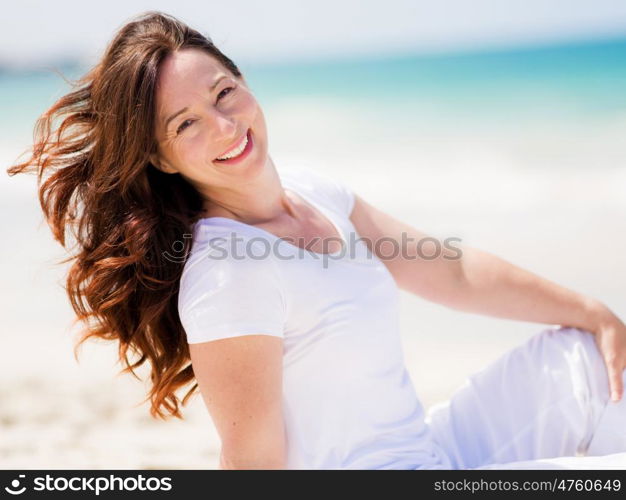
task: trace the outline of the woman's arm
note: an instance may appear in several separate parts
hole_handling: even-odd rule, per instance
[[[445,244],[382,212],[355,195],[355,205],[350,217],[359,235],[364,238],[370,248],[387,266],[400,288],[430,300],[459,310],[510,319],[575,327],[591,332],[607,367],[612,399],[619,402],[623,392],[623,373],[626,366],[626,325],[607,307],[596,299],[588,297],[531,273],[485,251],[465,246],[452,245],[452,251]],[[384,239],[391,240],[395,245],[378,244]],[[392,246],[397,246],[395,255],[390,252]],[[435,259],[421,257],[439,255]]]
[[[444,242],[434,243],[435,239],[380,211],[356,195],[351,219],[359,235],[371,242],[370,248],[387,266],[400,288],[432,301],[459,310],[515,320],[571,326],[593,331],[612,314],[609,309],[597,300],[568,289],[516,266],[488,252],[454,243],[446,246]],[[384,238],[393,240],[401,252],[391,259],[391,244],[374,244]]]
[[[286,469],[286,445],[282,406],[282,365],[283,349],[282,338],[266,335],[245,335],[189,345],[193,369],[198,385],[206,406],[220,436],[222,446],[220,460],[220,469]]]
[[[510,319],[549,324],[555,324],[596,331],[602,320],[611,312],[597,300],[562,286],[532,273],[483,250],[463,246],[463,256],[460,260],[462,271],[456,309]]]

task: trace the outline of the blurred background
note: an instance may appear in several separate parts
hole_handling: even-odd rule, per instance
[[[118,375],[115,345],[92,342],[83,348],[79,364],[73,359],[73,314],[63,289],[66,267],[55,264],[67,254],[52,238],[38,205],[35,176],[8,177],[5,171],[30,144],[35,118],[70,88],[61,75],[75,79],[95,63],[115,31],[133,16],[147,10],[163,10],[199,29],[239,65],[264,109],[269,131],[270,153],[277,165],[305,164],[336,177],[377,207],[436,237],[460,237],[464,244],[479,247],[551,280],[603,301],[623,320],[626,316],[626,4],[620,0],[542,0],[340,1],[294,2],[282,0],[214,2],[114,0],[86,5],[78,0],[24,1],[5,8],[0,23],[0,198],[2,302],[3,322],[0,355],[0,468],[215,468],[219,450],[216,433],[199,395],[184,409],[185,421],[153,421],[143,400],[147,386],[128,375]],[[402,292],[402,334],[409,371],[425,408],[450,396],[466,377],[548,326],[457,312]]]

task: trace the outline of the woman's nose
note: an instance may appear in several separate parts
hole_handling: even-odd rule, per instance
[[[214,122],[214,127],[212,127],[215,132],[215,139],[219,140],[225,138],[229,137],[235,139],[238,133],[237,126],[237,121],[231,116],[215,110],[213,124]]]

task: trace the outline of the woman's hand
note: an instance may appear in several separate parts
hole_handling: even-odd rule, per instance
[[[611,397],[614,402],[619,401],[623,394],[623,372],[626,367],[626,325],[614,314],[605,307],[603,318],[593,333],[598,347],[607,367]]]

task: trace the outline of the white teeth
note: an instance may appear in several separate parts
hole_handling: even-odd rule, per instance
[[[240,155],[243,151],[247,145],[248,141],[247,134],[244,138],[244,140],[240,146],[227,155],[216,159],[220,160],[233,158]]]

